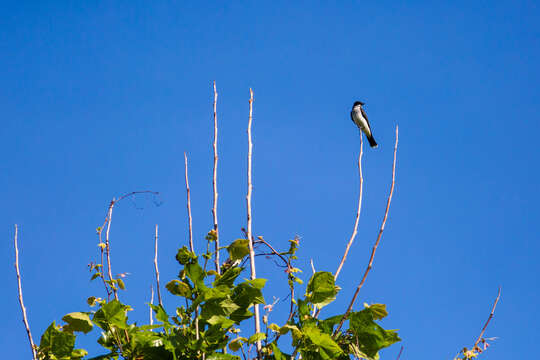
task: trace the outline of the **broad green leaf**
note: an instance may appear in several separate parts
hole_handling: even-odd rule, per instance
[[[239,323],[244,320],[248,319],[254,315],[252,312],[247,309],[247,307],[242,307],[235,311],[229,317],[237,323]]]
[[[247,239],[238,239],[234,241],[227,247],[231,260],[240,260],[244,258],[245,256],[249,254],[249,240]]]
[[[375,303],[377,304],[368,305],[367,303],[363,303],[365,308],[369,308],[373,316],[374,320],[379,320],[387,316],[388,314],[385,304],[381,304]]]
[[[206,301],[214,299],[222,299],[228,296],[231,292],[231,291],[227,286],[221,285],[216,287],[210,288],[203,288],[202,292],[204,301]]]
[[[223,299],[219,304],[224,314],[228,316],[229,315],[240,308],[238,305],[231,300],[229,299]]]
[[[188,277],[193,283],[196,289],[205,289],[206,287],[204,284],[204,271],[200,265],[196,262],[194,263],[185,265],[185,270],[186,274]]]
[[[149,305],[154,311],[156,315],[156,319],[161,322],[165,324],[169,324],[169,318],[163,307],[161,305],[157,305],[149,304]]]
[[[341,322],[343,315],[337,315],[332,317],[331,317],[321,321],[319,326],[323,332],[327,333],[328,334],[332,334],[333,332],[334,326]]]
[[[68,357],[68,359],[74,349],[75,339],[75,335],[70,332],[64,332],[59,330],[54,321],[46,330],[43,334],[40,342],[39,351],[45,354],[53,355],[57,358]],[[49,355],[47,358],[51,358]]]
[[[275,332],[279,332],[280,330],[280,329],[279,325],[275,324],[276,323],[272,323],[267,327],[271,330]]]
[[[307,287],[308,297],[309,301],[317,307],[321,308],[330,303],[335,299],[337,292],[337,287],[335,286],[334,275],[329,272],[322,272],[316,272],[311,278],[309,282]]]
[[[257,289],[261,290],[265,285],[267,281],[267,279],[261,278],[255,278],[257,279],[250,280],[246,280],[246,283],[248,283],[252,285],[255,289]]]
[[[235,322],[222,315],[215,315],[206,320],[209,324],[214,325],[219,325],[222,329],[226,329],[232,326]]]
[[[248,344],[253,344],[260,340],[262,340],[266,339],[266,334],[264,333],[256,333],[251,336],[250,336],[248,340]]]
[[[247,342],[247,339],[242,337],[238,337],[240,338],[233,339],[233,340],[229,342],[228,346],[230,350],[235,352],[239,350],[244,342]]]
[[[300,299],[298,299],[297,303],[298,311],[300,318],[304,318],[306,315],[310,315],[310,310],[308,302],[304,300]]]
[[[188,250],[186,246],[183,246],[183,247],[179,249],[176,256],[176,260],[182,265],[187,265],[188,263],[192,263],[197,257],[194,253],[189,250]]]
[[[287,325],[282,326],[279,331],[280,334],[283,335],[290,331],[293,335],[293,339],[299,338],[302,336],[302,332],[299,330],[297,326],[293,325],[285,324]]]
[[[322,359],[335,359],[342,355],[343,355],[343,350],[339,346],[332,338],[331,336],[322,332],[316,327],[309,326],[302,329],[304,334],[310,341],[314,345],[318,348],[318,352]]]
[[[191,297],[191,290],[188,284],[178,280],[173,280],[168,283],[165,286],[167,289],[171,294],[180,296],[188,298]]]
[[[361,311],[352,313],[349,315],[349,323],[350,329],[358,339],[358,346],[360,351],[368,356],[368,359],[375,359],[380,350],[393,344],[401,340],[395,330],[384,330],[381,326],[374,322],[375,317],[370,307]]]
[[[112,300],[112,301],[102,304],[101,308],[94,314],[92,321],[101,328],[106,331],[110,329],[110,325],[114,326],[121,329],[127,329],[127,323],[126,325],[127,318],[126,313],[128,306],[124,305],[117,300]]]
[[[264,299],[261,290],[258,288],[254,287],[250,281],[245,281],[234,288],[232,296],[233,301],[241,307],[247,308],[253,304],[264,303]]]
[[[234,282],[239,275],[243,270],[245,268],[239,267],[232,267],[225,271],[220,277],[215,280],[213,284],[214,286],[225,285],[232,289]]]
[[[75,313],[70,313],[66,315],[62,318],[68,325],[63,328],[68,329],[71,331],[80,331],[86,333],[90,332],[93,328],[93,324],[90,319],[87,313],[79,312],[73,312]]]

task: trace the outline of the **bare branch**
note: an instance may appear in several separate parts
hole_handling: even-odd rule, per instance
[[[213,206],[212,210],[214,225],[214,229],[216,237],[215,246],[215,264],[216,272],[220,273],[219,245],[219,236],[218,227],[217,208],[218,200],[217,179],[218,158],[217,145],[218,132],[217,119],[217,103],[218,95],[216,87],[216,81],[213,82],[214,94],[213,112],[214,116],[214,140],[213,145],[214,155],[213,178]]]
[[[398,128],[396,125],[394,153],[392,172],[392,181],[389,195],[387,201],[386,209],[378,235],[374,246],[373,246],[369,262],[360,283],[357,288],[349,305],[346,312],[337,328],[334,332],[334,336],[338,333],[351,311],[360,290],[364,284],[373,264],[375,254],[383,233],[387,219],[395,185],[395,179],[396,159],[398,143]]]
[[[149,317],[150,325],[153,325],[153,311],[152,307],[149,307]],[[152,285],[150,286],[151,290],[151,295],[150,304],[153,304],[154,298],[154,290]],[[151,328],[150,331],[153,331]]]
[[[15,223],[14,248],[15,246],[15,266],[18,284],[18,297],[23,317],[23,322],[25,326],[27,334],[34,360],[37,360],[36,346],[33,340],[28,320],[26,311],[26,307],[24,305],[22,289],[20,272],[19,267],[18,244],[18,227]]]
[[[252,226],[252,214],[251,209],[252,187],[252,135],[251,131],[252,123],[253,101],[253,91],[250,87],[249,113],[248,130],[247,128],[248,140],[248,163],[247,176],[248,186],[246,199],[247,207],[247,235],[248,239],[251,270],[251,280],[256,279],[255,253],[253,245]],[[255,324],[255,329],[256,333],[260,333],[260,321],[259,304],[254,304]],[[260,339],[257,343],[257,356],[259,360],[262,359],[262,355],[261,351],[262,345]]]
[[[159,304],[162,306],[162,300],[160,292],[160,281],[158,265],[158,226],[156,223],[155,228],[155,237],[154,258],[154,263],[156,279],[156,285],[158,297]]]
[[[104,253],[105,245],[102,240],[102,237],[103,227],[99,227],[98,230],[99,242],[98,246],[100,247],[100,264],[101,266],[99,270],[101,274],[100,278],[101,277],[105,290],[107,294],[107,300],[110,300],[110,297],[111,291],[110,291],[105,279],[104,268]],[[107,220],[106,221],[104,225],[106,224]]]
[[[191,211],[190,190],[188,176],[188,162],[186,153],[184,151],[185,165],[185,178],[187,197],[187,209],[188,213],[189,231],[189,244],[191,252],[194,252],[193,236],[192,229],[192,216]]]
[[[114,198],[111,201],[109,206],[106,220],[107,226],[105,241],[105,246],[107,262],[108,270],[108,275],[109,281],[113,281],[112,274],[110,256],[110,247],[109,236],[112,218],[112,213],[114,206],[116,202]],[[116,287],[111,285],[111,287],[113,291],[115,299],[118,300],[117,288]]]
[[[474,344],[473,349],[479,344],[483,337],[484,333],[492,318],[493,318],[495,309],[500,298],[501,293],[501,289],[499,286],[498,294],[494,303],[490,314],[486,322],[483,327],[479,336]]]
[[[362,166],[361,162],[363,153],[363,139],[361,131],[360,134],[360,150],[358,160],[359,177],[360,181],[359,190],[359,195],[357,211],[355,222],[352,234],[347,245],[343,256],[334,276],[335,280],[337,280],[346,259],[349,251],[354,241],[357,234],[358,227],[361,210],[362,203],[363,189],[363,183]]]

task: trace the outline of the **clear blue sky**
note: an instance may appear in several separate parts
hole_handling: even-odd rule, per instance
[[[340,278],[341,294],[325,315],[343,311],[365,267],[382,217],[390,181],[394,126],[400,124],[397,183],[389,221],[371,273],[358,302],[386,302],[391,313],[383,326],[399,329],[405,348],[402,359],[448,359],[475,339],[486,318],[500,284],[503,294],[487,336],[499,336],[484,359],[528,358],[536,351],[540,296],[538,253],[538,178],[540,11],[535,1],[369,2],[205,2],[205,6],[178,2],[3,2],[0,18],[0,134],[2,206],[0,210],[4,283],[0,305],[4,309],[0,345],[4,358],[29,359],[29,351],[17,301],[12,244],[14,223],[20,224],[20,252],[25,300],[35,340],[53,319],[58,321],[65,313],[86,309],[85,298],[103,293],[99,284],[90,283],[86,264],[97,259],[95,228],[102,223],[109,199],[130,191],[147,189],[161,192],[159,207],[146,196],[116,207],[111,230],[113,273],[131,272],[123,299],[135,308],[130,318],[145,321],[152,274],[153,224],[160,224],[160,262],[162,279],[171,279],[179,270],[172,254],[187,241],[183,152],[189,153],[195,236],[201,249],[203,236],[211,227],[212,112],[212,81],[216,79],[219,92],[219,217],[223,241],[236,239],[245,223],[246,133],[249,87],[255,90],[254,119],[254,231],[283,249],[295,234],[302,236],[303,279],[309,278],[308,258],[313,258],[318,270],[334,271],[352,230],[358,191],[357,169],[358,133],[349,117],[350,105],[359,98],[365,102],[379,150],[365,150],[365,193],[359,235]],[[279,276],[271,262],[260,265],[260,276]],[[270,285],[267,299],[286,296],[286,291]],[[382,353],[384,359],[395,359],[399,345]],[[79,344],[91,349],[97,333]],[[169,309],[174,308],[174,297],[164,298]]]

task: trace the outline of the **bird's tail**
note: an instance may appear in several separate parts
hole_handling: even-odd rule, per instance
[[[373,148],[377,148],[378,146],[377,142],[375,140],[372,135],[368,136],[367,138],[371,147]]]

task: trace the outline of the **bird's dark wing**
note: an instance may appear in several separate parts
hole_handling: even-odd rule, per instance
[[[368,125],[370,132],[371,130],[371,129],[369,121],[366,113],[362,107],[361,106],[361,111],[362,115],[366,121]]]
[[[353,110],[352,112],[351,110],[350,115],[352,122],[356,124],[355,119],[354,121]]]

